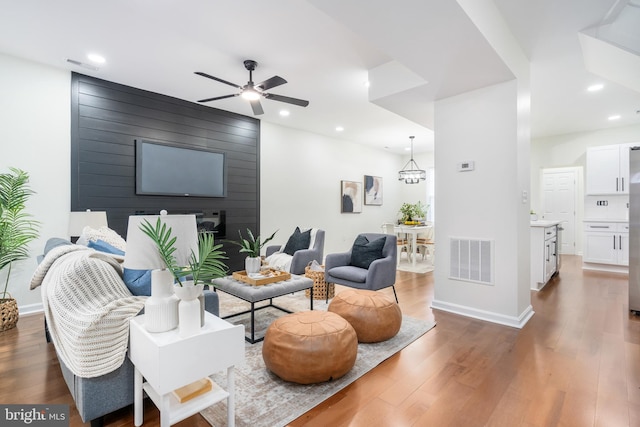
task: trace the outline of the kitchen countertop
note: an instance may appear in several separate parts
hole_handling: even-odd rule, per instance
[[[533,227],[548,227],[560,224],[563,221],[545,220],[538,220],[534,221],[530,221],[530,226]]]

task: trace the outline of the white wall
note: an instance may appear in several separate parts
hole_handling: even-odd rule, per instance
[[[0,68],[2,72],[0,83],[0,140],[2,151],[0,158],[0,171],[6,172],[11,165],[29,172],[31,188],[36,192],[27,205],[27,212],[41,222],[40,237],[30,245],[31,258],[15,263],[12,269],[8,290],[17,301],[21,315],[40,308],[40,290],[29,291],[29,282],[36,265],[36,255],[41,253],[47,238],[66,235],[70,205],[70,73],[0,54]],[[7,270],[0,272],[0,282],[4,288]]]
[[[522,204],[521,193],[530,186],[521,179],[528,176],[527,165],[522,166],[522,146],[519,142],[517,99],[518,89],[516,80],[437,101],[435,110],[436,210],[437,221],[436,234],[439,255],[436,257],[434,307],[513,326],[522,326],[531,314],[529,287],[529,257],[519,255],[529,251],[529,227],[528,204]],[[450,237],[490,240],[494,241],[494,285],[481,284],[450,279],[449,242]],[[470,172],[457,172],[456,163],[467,160],[475,161],[475,170]],[[524,167],[525,172],[518,170]]]
[[[325,230],[325,254],[348,250],[359,232],[381,232],[381,223],[395,220],[401,204],[405,201],[415,202],[421,194],[420,200],[426,201],[426,184],[407,185],[397,180],[397,173],[406,161],[403,157],[383,151],[344,141],[263,122],[261,126],[261,172],[261,215],[260,222],[261,234],[266,235],[280,229],[274,242],[284,244],[296,226],[321,228]],[[347,180],[362,182],[365,174],[383,177],[383,206],[363,206],[361,214],[344,214],[340,212],[340,181]],[[426,162],[430,155],[424,155],[425,164],[418,164],[425,169],[433,165]]]

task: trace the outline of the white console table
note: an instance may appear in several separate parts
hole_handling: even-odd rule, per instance
[[[235,398],[234,367],[244,364],[244,326],[234,325],[207,312],[205,316],[205,323],[198,334],[184,338],[179,337],[178,329],[160,333],[149,333],[144,326],[144,315],[133,318],[130,322],[130,336],[129,357],[135,368],[134,393],[134,424],[139,427],[143,422],[143,389],[160,410],[160,427],[168,427],[226,398],[228,411],[228,426],[233,427],[235,423],[234,402]],[[171,391],[223,370],[227,370],[227,385],[226,390],[214,383],[213,390],[180,404]]]

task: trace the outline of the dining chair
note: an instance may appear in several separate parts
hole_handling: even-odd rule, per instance
[[[404,252],[407,254],[407,258],[410,263],[412,250],[411,252],[410,242],[405,235],[401,238],[400,233],[396,233],[395,228],[395,224],[391,223],[384,223],[382,226],[383,232],[386,234],[395,235],[397,238],[397,265],[399,265],[401,260],[402,253]]]
[[[434,242],[434,230],[432,225],[425,233],[420,233],[416,240],[417,249],[417,253],[421,253],[423,261],[428,254],[431,264],[434,264],[435,240]]]

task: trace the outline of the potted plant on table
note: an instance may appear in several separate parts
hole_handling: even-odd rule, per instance
[[[414,225],[418,223],[418,219],[426,217],[428,205],[423,205],[421,201],[417,201],[419,202],[413,204],[409,203],[403,203],[399,211],[401,218],[402,223],[410,225]]]
[[[29,196],[34,193],[29,187],[28,182],[29,178],[28,173],[16,168],[10,168],[11,172],[0,174],[0,271],[8,266],[8,270],[4,288],[0,298],[0,331],[11,329],[18,323],[18,311],[16,302],[7,291],[11,272],[12,262],[28,258],[29,254],[27,244],[38,237],[39,222],[33,220],[29,214],[25,212],[25,206]]]
[[[252,274],[260,272],[261,263],[260,254],[263,246],[274,238],[277,230],[271,236],[262,241],[260,236],[254,237],[254,236],[250,229],[247,229],[248,239],[243,238],[241,231],[238,231],[240,237],[240,241],[231,241],[229,242],[242,248],[238,251],[241,253],[247,253],[247,257],[245,260],[245,269],[247,274]]]
[[[173,289],[180,302],[178,307],[179,331],[180,336],[190,336],[197,332],[204,323],[204,310],[203,289],[205,285],[212,285],[212,279],[226,276],[228,268],[222,260],[227,258],[225,252],[221,250],[222,245],[216,245],[212,234],[205,232],[198,233],[198,243],[197,254],[193,249],[188,257],[186,266],[179,265],[175,255],[177,237],[172,236],[172,229],[158,217],[155,226],[145,220],[141,223],[140,228],[157,246],[160,257],[173,277],[176,285]]]

